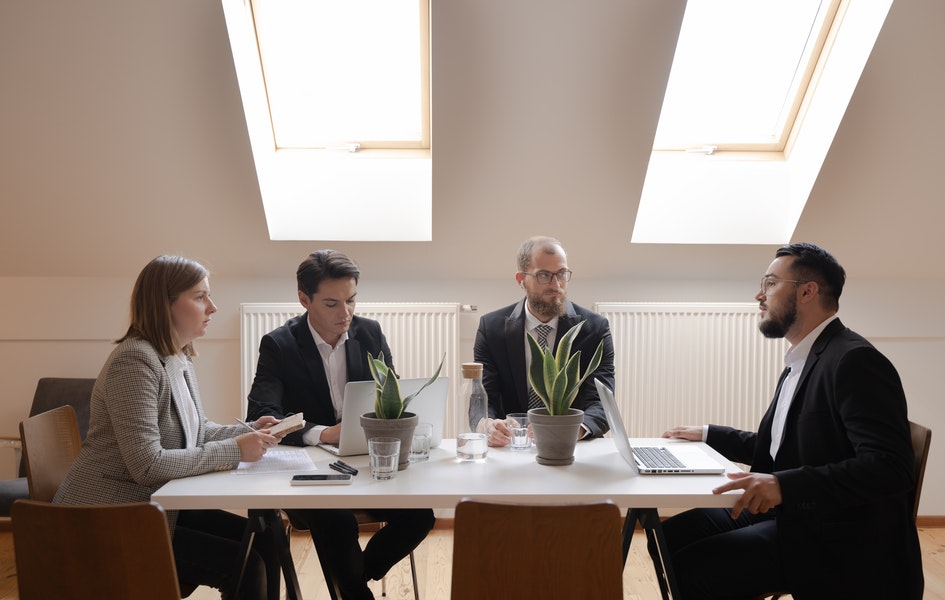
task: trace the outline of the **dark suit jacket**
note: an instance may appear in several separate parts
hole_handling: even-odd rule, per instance
[[[784,499],[777,511],[779,551],[795,597],[826,597],[921,598],[923,588],[921,553],[911,510],[914,485],[913,454],[904,392],[895,367],[865,339],[845,327],[838,319],[829,324],[816,340],[806,361],[787,418],[781,447],[773,461],[769,452],[775,401],[763,417],[757,433],[710,425],[706,442],[733,461],[751,464],[751,471],[776,474]]]
[[[259,354],[255,377],[248,399],[248,419],[254,420],[267,414],[280,418],[290,413],[303,413],[307,425],[301,430],[287,435],[283,442],[292,445],[304,445],[302,434],[316,425],[332,426],[337,423],[331,399],[327,375],[306,319],[306,313],[289,320],[283,325],[262,337]],[[373,320],[354,316],[348,331],[348,339],[345,344],[348,381],[371,380],[367,357],[368,352],[375,357],[382,351],[386,364],[393,369],[391,353],[379,323]]]
[[[528,411],[528,384],[525,355],[525,299],[514,304],[481,316],[474,347],[475,361],[483,364],[483,384],[489,399],[489,417],[502,419],[509,413]],[[603,358],[598,368],[584,383],[571,407],[584,410],[584,424],[595,438],[602,435],[609,429],[593,380],[598,377],[612,389],[614,388],[614,350],[608,320],[600,315],[567,301],[565,314],[559,318],[554,345],[557,349],[558,340],[574,325],[583,320],[587,321],[572,346],[572,352],[581,351],[581,369],[583,374],[599,342],[604,342]]]

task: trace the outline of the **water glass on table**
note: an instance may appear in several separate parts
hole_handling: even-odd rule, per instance
[[[527,429],[528,421],[528,413],[508,413],[506,423],[511,433],[510,449],[515,450],[526,450],[530,448],[531,444]]]
[[[425,422],[419,422],[414,431],[412,443],[409,455],[409,462],[422,462],[429,459],[432,442],[433,424]]]
[[[398,465],[400,450],[400,438],[378,437],[368,439],[371,474],[375,480],[387,480],[395,477],[398,469]]]

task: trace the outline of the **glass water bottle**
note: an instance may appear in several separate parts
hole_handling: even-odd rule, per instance
[[[460,398],[457,438],[456,442],[457,456],[460,460],[469,461],[484,460],[488,452],[487,427],[488,407],[487,395],[482,384],[482,363],[462,363],[463,383]]]

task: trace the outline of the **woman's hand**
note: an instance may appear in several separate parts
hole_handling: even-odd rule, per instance
[[[236,441],[240,450],[240,460],[246,462],[254,462],[260,460],[266,452],[267,449],[276,445],[279,443],[279,439],[266,433],[260,431],[253,433],[246,433],[235,437]]]

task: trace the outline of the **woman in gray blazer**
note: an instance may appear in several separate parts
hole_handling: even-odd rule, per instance
[[[169,480],[220,470],[234,469],[241,461],[258,461],[280,439],[268,434],[267,428],[279,420],[264,415],[253,424],[260,432],[248,432],[240,425],[223,426],[205,419],[193,366],[193,340],[204,335],[216,307],[210,298],[207,269],[190,259],[163,255],[151,261],[138,276],[131,297],[131,325],[107,360],[92,390],[89,430],[79,454],[53,501],[71,504],[101,504],[149,501],[152,493]],[[232,598],[239,547],[247,519],[221,510],[167,511],[178,575],[182,588],[206,585],[220,589],[226,599]],[[245,572],[240,598],[279,597],[279,565],[275,551],[254,551]]]

